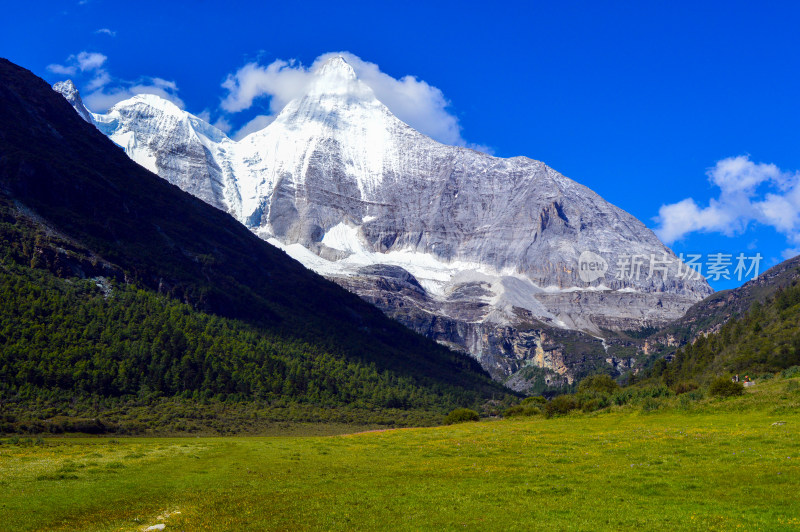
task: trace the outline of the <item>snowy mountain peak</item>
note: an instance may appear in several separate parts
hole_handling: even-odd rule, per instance
[[[69,79],[64,81],[58,82],[53,85],[54,90],[60,93],[69,100],[76,97],[78,95],[78,91],[71,79]]]
[[[349,80],[355,80],[357,77],[353,69],[342,56],[336,56],[329,59],[324,63],[319,68],[316,72],[317,76],[329,78],[339,78]]]
[[[640,222],[588,189],[541,163],[524,157],[498,158],[464,148],[443,145],[418,132],[393,115],[344,59],[335,55],[319,67],[305,93],[289,102],[270,125],[237,141],[158,96],[142,95],[114,106],[106,115],[93,115],[98,128],[126,150],[132,159],[188,192],[233,215],[261,237],[285,249],[291,256],[380,306],[417,331],[469,350],[489,369],[507,376],[521,367],[521,357],[541,367],[560,368],[544,348],[544,338],[520,351],[508,347],[518,325],[540,322],[550,327],[581,330],[600,336],[605,329],[624,330],[660,325],[676,317],[711,292],[705,280],[680,276],[687,267]],[[670,267],[653,275],[627,275],[623,265],[635,257],[666,257]],[[589,282],[582,278],[580,269],[585,251],[599,256],[609,265],[604,277]]]
[[[52,88],[64,96],[65,98],[86,122],[93,123],[92,113],[87,109],[83,103],[78,90],[70,79],[55,83]]]
[[[187,114],[172,102],[160,96],[153,94],[137,94],[132,97],[117,103],[109,109],[109,113],[116,109],[135,106],[140,104],[144,104],[159,111],[175,117],[183,117]]]
[[[329,59],[316,70],[314,78],[309,87],[306,96],[316,99],[329,96],[355,98],[370,101],[375,99],[374,93],[367,85],[360,81],[352,67],[342,57],[338,56]]]

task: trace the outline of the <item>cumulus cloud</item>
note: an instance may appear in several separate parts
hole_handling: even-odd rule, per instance
[[[94,70],[98,69],[103,66],[108,57],[100,53],[83,51],[76,56],[75,60],[81,71]]]
[[[53,73],[65,75],[75,75],[79,72],[95,71],[100,69],[106,61],[108,57],[100,53],[83,51],[76,55],[70,55],[64,65],[60,64],[50,64],[46,68]]]
[[[800,247],[796,247],[798,248],[791,248],[787,249],[782,252],[782,259],[787,260],[796,256],[800,255]]]
[[[256,62],[246,64],[235,73],[228,76],[222,87],[228,90],[228,95],[222,102],[221,107],[225,110],[231,112],[237,112],[250,108],[256,99],[262,97],[269,97],[269,109],[275,115],[292,99],[303,94],[311,79],[310,71],[302,66],[282,60],[276,60],[264,68]]]
[[[77,73],[77,67],[71,65],[51,64],[46,67],[50,72],[52,72],[56,74],[72,76]]]
[[[180,108],[184,109],[185,103],[177,96],[178,88],[174,82],[155,77],[142,77],[135,81],[127,81],[109,77],[109,82],[98,87],[92,92],[83,97],[83,101],[89,109],[95,112],[102,112],[119,102],[139,94],[154,94],[172,102]],[[90,83],[88,87],[92,88],[94,84]]]
[[[114,31],[108,28],[101,28],[93,32],[96,34],[107,35],[111,37],[115,37],[117,33]]]
[[[679,202],[662,206],[656,219],[658,226],[654,232],[666,243],[670,244],[693,232],[717,232],[727,236],[732,236],[743,233],[753,223],[769,226],[784,235],[792,247],[784,252],[794,256],[800,247],[800,172],[784,172],[774,164],[756,163],[750,160],[749,156],[739,156],[724,159],[708,170],[707,175],[711,183],[719,189],[718,197],[712,198],[707,206],[701,207],[693,198],[687,198]]]
[[[143,76],[135,80],[125,80],[112,76],[105,67],[108,57],[102,53],[83,51],[75,55],[70,55],[64,64],[52,64],[47,67],[53,73],[77,78],[82,90],[82,98],[87,107],[94,112],[103,112],[118,102],[138,94],[155,94],[175,103],[178,107],[183,108],[185,103],[177,96],[178,88],[175,82],[156,77]]]
[[[228,120],[224,117],[219,117],[212,125],[227,134],[232,130],[232,126]]]
[[[248,122],[235,133],[233,137],[234,140],[238,141],[250,134],[263,129],[275,119],[275,115],[258,115]]]
[[[103,70],[97,73],[89,82],[87,86],[88,90],[93,91],[105,86],[110,83],[111,83],[112,79],[109,73]]]
[[[268,124],[290,100],[302,95],[313,78],[313,72],[323,63],[333,56],[342,56],[352,67],[360,79],[373,90],[377,98],[399,118],[419,131],[443,143],[464,146],[469,144],[462,138],[458,119],[449,111],[449,104],[441,90],[409,74],[398,79],[381,71],[377,64],[366,61],[348,52],[333,52],[320,55],[309,68],[295,61],[276,60],[264,67],[255,61],[247,64],[229,76],[222,85],[228,92],[221,105],[223,110],[234,113],[249,109],[257,99],[267,98],[269,115],[262,115],[250,121],[236,136],[241,138],[245,131],[252,132],[256,126]],[[473,148],[488,151],[488,147],[477,145],[468,145]]]

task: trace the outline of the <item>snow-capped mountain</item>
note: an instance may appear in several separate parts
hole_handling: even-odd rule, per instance
[[[666,323],[712,291],[703,279],[685,279],[677,274],[682,264],[642,223],[588,189],[538,161],[523,157],[505,159],[433,141],[396,118],[340,56],[322,64],[304,95],[290,102],[269,126],[236,142],[209,124],[154,95],[140,95],[115,105],[105,115],[93,115],[93,122],[135,160],[176,185],[227,212],[308,267],[342,284],[418,331],[471,352],[497,377],[511,375],[525,366],[536,365],[569,376],[574,372],[547,350],[549,328],[584,331],[598,337],[603,329],[628,329]],[[604,260],[609,271],[588,283],[579,270],[579,257],[589,251]],[[621,266],[632,256],[661,259],[658,275],[643,269],[639,276],[626,275]],[[81,113],[80,99],[66,95]]]
[[[65,80],[67,81],[58,82],[53,85],[54,90],[62,94],[84,120],[90,123],[93,123],[93,118],[92,114],[85,106],[80,96],[79,92],[71,80]]]

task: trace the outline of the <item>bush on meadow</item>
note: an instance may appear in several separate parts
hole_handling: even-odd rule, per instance
[[[448,425],[458,423],[473,421],[479,421],[480,417],[477,411],[465,408],[457,408],[450,412],[444,419],[444,423]]]
[[[709,387],[709,395],[717,397],[729,397],[742,395],[744,392],[744,385],[740,382],[734,382],[729,378],[723,377],[719,377],[712,382]]]
[[[782,371],[781,376],[784,378],[790,378],[800,376],[800,366],[795,365],[795,366],[790,367]]]
[[[575,397],[571,395],[561,395],[555,397],[544,406],[545,417],[550,418],[556,415],[563,415],[568,413],[571,411],[579,408],[579,404]]]
[[[676,384],[673,391],[674,391],[675,395],[679,395],[693,391],[698,389],[699,385],[694,381],[684,381]]]

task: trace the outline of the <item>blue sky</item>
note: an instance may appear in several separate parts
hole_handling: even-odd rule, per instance
[[[186,109],[230,129],[232,135],[256,117],[268,118],[291,92],[292,78],[326,52],[348,51],[358,57],[389,98],[397,97],[397,115],[438,139],[486,149],[499,156],[523,155],[538,159],[587,186],[652,227],[678,253],[763,255],[762,269],[800,252],[800,47],[797,32],[800,4],[793,2],[533,2],[525,3],[447,2],[251,3],[78,0],[58,2],[8,2],[0,26],[0,54],[53,83],[71,76],[96,108],[118,96],[139,91],[159,91],[181,103]],[[717,290],[742,284],[734,279],[711,282]],[[270,79],[267,68],[276,61],[275,66],[280,75]],[[246,95],[247,82],[254,80],[253,91]]]

